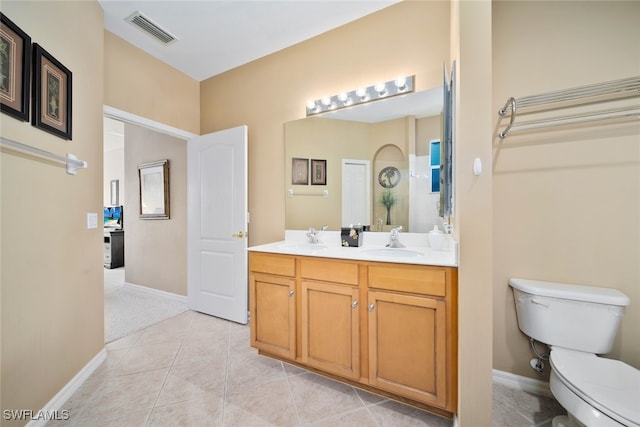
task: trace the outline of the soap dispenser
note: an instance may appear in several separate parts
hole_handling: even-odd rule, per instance
[[[432,230],[428,234],[429,242],[431,249],[436,250],[442,250],[445,238],[445,234],[440,230],[436,224]]]

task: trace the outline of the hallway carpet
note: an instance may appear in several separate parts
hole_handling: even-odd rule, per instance
[[[179,301],[129,286],[124,283],[124,269],[105,270],[105,303],[104,318],[105,332],[105,343],[111,342],[181,313],[187,310],[186,305]]]

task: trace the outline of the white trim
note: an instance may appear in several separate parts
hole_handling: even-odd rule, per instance
[[[549,383],[544,381],[534,379],[499,370],[493,369],[493,383],[500,384],[513,388],[531,393],[548,397],[554,397],[550,390]]]
[[[52,414],[56,411],[60,410],[66,402],[94,372],[107,357],[107,353],[106,348],[103,347],[101,351],[78,372],[52,399],[43,406],[42,413]],[[45,426],[49,420],[43,419],[35,419],[26,424],[27,427],[36,427]]]
[[[141,291],[157,296],[174,300],[184,304],[187,306],[187,296],[177,294],[143,286],[125,282],[123,287],[128,288],[139,291]]]
[[[181,129],[175,128],[165,124],[115,108],[105,105],[103,107],[103,115],[107,117],[133,124],[161,132],[182,139],[188,140],[199,135]]]

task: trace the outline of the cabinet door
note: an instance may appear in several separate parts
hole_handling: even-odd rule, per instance
[[[302,362],[309,365],[328,372],[351,378],[358,379],[360,375],[359,326],[359,291],[357,287],[308,281],[302,281],[302,304],[301,308],[302,326]]]
[[[250,313],[251,345],[268,353],[285,357],[291,359],[295,359],[295,333],[296,307],[294,294],[295,290],[295,279],[285,277],[256,273],[250,273]]]
[[[377,291],[369,291],[368,309],[369,341],[369,381],[370,385],[419,401],[444,408],[447,404],[446,381],[447,370],[445,308],[445,304],[443,300]]]

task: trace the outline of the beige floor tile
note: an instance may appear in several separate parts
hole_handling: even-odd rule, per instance
[[[228,337],[212,337],[209,339],[198,339],[186,338],[182,344],[174,362],[174,365],[197,363],[213,363],[219,360],[226,360],[228,356]]]
[[[271,426],[292,427],[298,425],[298,421],[289,389],[287,379],[283,376],[283,378],[266,383],[257,383],[251,386],[238,387],[226,394],[224,417],[224,426],[231,427],[239,426],[246,427],[254,426],[258,427],[265,426]]]
[[[93,418],[83,420],[82,424],[78,424],[77,427],[87,426],[96,427],[144,427],[151,412],[150,408],[145,410],[130,412],[114,418],[107,419]]]
[[[385,397],[371,393],[361,389],[354,387],[356,393],[366,406],[380,403],[387,400]]]
[[[141,330],[129,335],[113,341],[106,344],[107,351],[108,350],[127,349],[135,345],[136,341],[141,337],[145,330]]]
[[[395,427],[416,426],[451,427],[452,421],[327,378],[259,354],[249,345],[250,333],[249,327],[192,311],[188,311],[146,329],[107,344],[107,359],[62,407],[70,411],[71,420],[51,422],[46,426],[64,427],[109,426],[215,426],[236,427],[268,426]],[[534,395],[494,384],[493,427],[550,426],[552,417],[565,412],[555,399]]]
[[[222,426],[222,417],[223,399],[216,396],[211,396],[206,398],[162,406],[155,407],[152,411],[146,426],[151,427],[213,427]]]
[[[365,407],[354,411],[341,414],[340,415],[327,418],[314,423],[306,424],[314,427],[375,427],[376,423],[369,411]]]
[[[225,393],[226,373],[226,360],[219,360],[211,363],[202,363],[179,365],[172,367],[166,380],[156,404],[163,405],[202,398],[212,395],[223,398]]]
[[[269,382],[280,379],[287,378],[281,362],[267,357],[257,355],[257,352],[252,353],[247,353],[230,356],[227,367],[227,388],[232,391],[235,389]]]
[[[306,373],[301,375],[289,376],[288,379],[299,418],[303,424],[315,422],[331,416],[353,411],[364,407],[362,402],[352,387],[326,378],[312,373]]]
[[[118,369],[121,375],[153,370],[168,367],[172,365],[180,347],[180,343],[170,342],[147,345],[133,347],[122,360]]]
[[[139,339],[136,341],[135,346],[163,343],[166,342],[182,342],[190,328],[190,326],[193,320],[193,312],[187,311],[169,319],[144,329]]]
[[[380,427],[411,427],[418,426],[441,427],[450,427],[453,425],[452,421],[419,409],[390,400],[377,405],[367,407]]]
[[[103,381],[92,397],[85,406],[80,416],[83,420],[109,420],[127,413],[152,408],[160,392],[163,383],[168,373],[168,368],[122,376]]]

